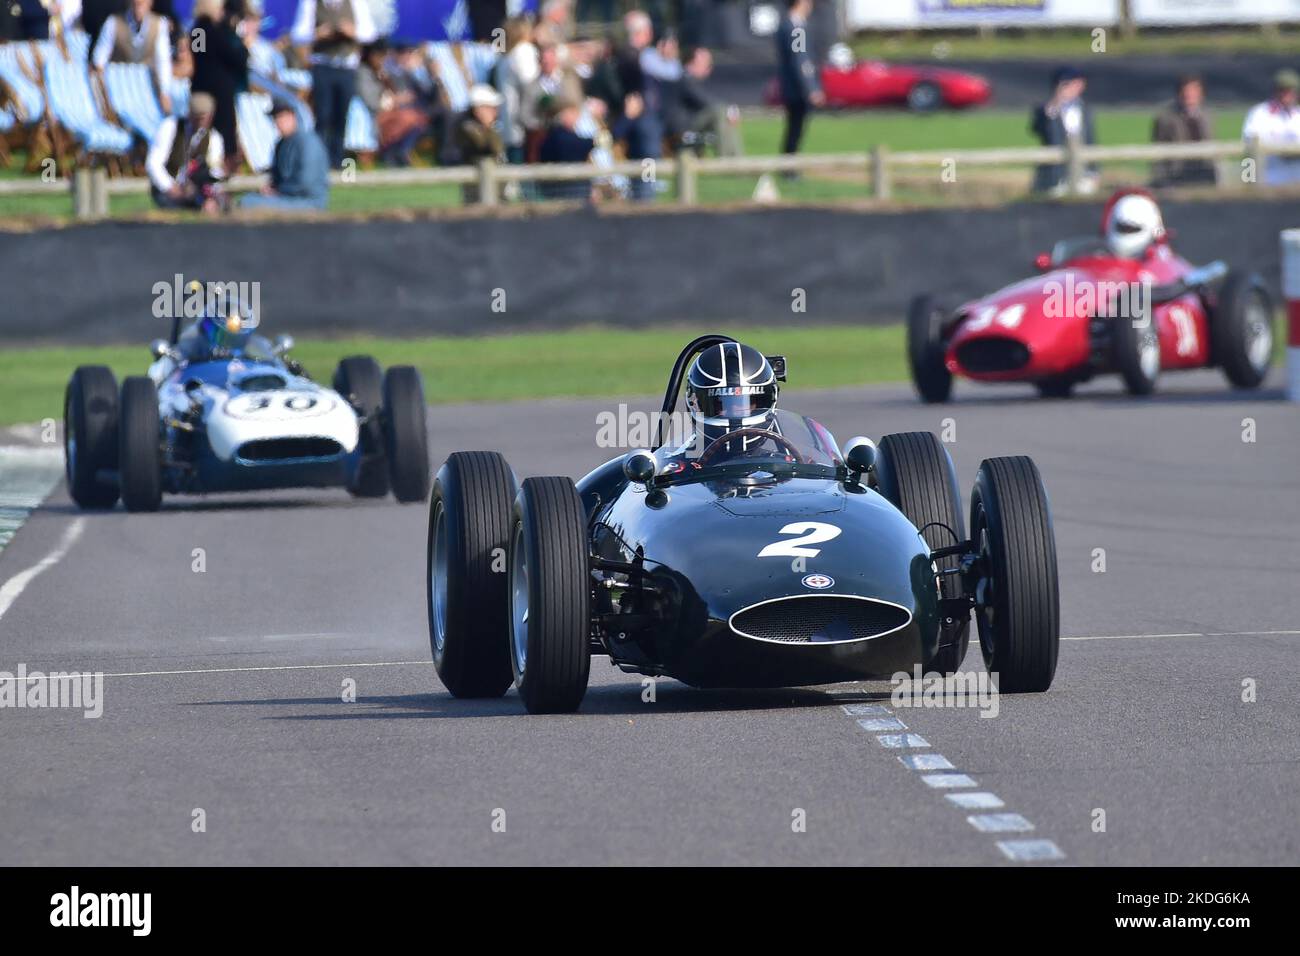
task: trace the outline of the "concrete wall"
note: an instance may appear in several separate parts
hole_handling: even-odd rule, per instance
[[[166,333],[166,323],[152,316],[153,287],[177,274],[207,280],[259,282],[265,327],[307,334],[474,334],[597,323],[637,327],[669,322],[708,325],[736,322],[898,322],[912,294],[925,290],[953,300],[974,296],[1029,274],[1032,258],[1059,237],[1096,231],[1101,204],[1061,205],[1027,203],[999,209],[880,212],[796,208],[649,214],[570,212],[485,219],[295,223],[100,224],[18,234],[0,233],[4,291],[0,314],[0,342],[140,342]],[[1215,258],[1258,269],[1278,287],[1278,230],[1300,224],[1295,200],[1166,203],[1178,249],[1195,262]],[[795,288],[806,290],[807,314],[791,314],[791,295]],[[506,312],[491,310],[497,289],[504,290]]]

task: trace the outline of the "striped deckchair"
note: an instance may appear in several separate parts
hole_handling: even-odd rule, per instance
[[[41,120],[45,112],[44,96],[40,87],[29,45],[22,43],[0,44],[0,83],[7,94],[16,120],[26,125],[34,125]]]
[[[111,62],[105,66],[103,80],[109,104],[124,127],[142,137],[145,141],[152,142],[164,117],[154,88],[151,70],[146,64]]]
[[[378,151],[379,145],[377,127],[373,116],[360,98],[354,97],[350,104],[346,120],[344,142],[345,149],[354,153],[373,153]]]
[[[438,66],[440,83],[445,91],[451,108],[457,111],[464,111],[468,106],[470,84],[488,82],[497,57],[490,44],[482,43],[454,43],[446,41],[430,41],[427,48],[430,56]],[[460,61],[456,60],[456,47],[460,49]]]
[[[73,30],[64,36],[70,59],[83,64],[88,63],[91,39],[84,30]]]
[[[236,120],[239,143],[249,166],[256,172],[264,172],[270,168],[278,135],[274,123],[267,113],[272,101],[271,94],[251,91],[238,94],[236,101]]]
[[[169,91],[173,106],[172,115],[181,118],[186,117],[188,113],[190,93],[190,79],[173,77]]]
[[[69,131],[86,153],[121,155],[129,151],[132,141],[129,133],[104,119],[99,113],[96,99],[90,84],[85,61],[63,60],[60,54],[45,57],[44,74],[49,110],[63,128]]]

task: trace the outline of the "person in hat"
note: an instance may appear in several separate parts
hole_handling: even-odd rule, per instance
[[[243,196],[240,208],[308,211],[326,209],[328,202],[329,180],[329,159],[324,144],[314,131],[304,129],[300,123],[296,106],[291,101],[277,99],[269,110],[280,137],[277,143],[270,171],[270,181],[259,193]]]
[[[504,142],[496,125],[502,100],[501,94],[487,84],[475,84],[470,91],[468,108],[458,117],[455,127],[455,137],[462,164],[475,165],[484,160],[500,163],[505,151]],[[463,199],[467,203],[477,202],[479,198],[477,186],[473,184],[465,184],[462,188]]]
[[[146,164],[153,200],[160,209],[199,209],[208,214],[219,214],[225,204],[220,182],[225,173],[225,149],[223,137],[213,126],[216,102],[210,94],[195,91],[190,98],[188,116],[184,122],[173,116],[166,117],[159,126],[148,152]]]
[[[1043,146],[1064,146],[1072,139],[1086,145],[1095,144],[1095,129],[1091,111],[1083,98],[1087,83],[1086,78],[1079,69],[1069,66],[1057,68],[1052,77],[1052,94],[1047,101],[1035,108],[1031,118],[1030,128]],[[1062,195],[1068,187],[1066,164],[1044,164],[1037,167],[1034,182],[1034,190]],[[1083,185],[1084,191],[1091,192],[1096,186],[1096,169],[1091,169]]]
[[[1243,140],[1248,144],[1254,141],[1265,147],[1300,147],[1300,109],[1296,103],[1300,94],[1300,73],[1292,69],[1281,69],[1275,75],[1273,81],[1273,94],[1270,99],[1253,107],[1247,114],[1243,127]],[[1257,171],[1261,182],[1267,185],[1279,185],[1300,182],[1300,157],[1267,156],[1264,170]]]

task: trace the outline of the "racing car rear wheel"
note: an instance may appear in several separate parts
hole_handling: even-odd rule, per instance
[[[1155,320],[1149,316],[1135,318],[1117,317],[1113,320],[1113,360],[1128,392],[1133,395],[1148,395],[1154,391],[1161,367],[1160,344]]]
[[[1048,499],[1034,461],[1022,456],[987,459],[981,464],[972,494],[970,528],[979,553],[980,577],[976,592],[976,619],[983,658],[1001,693],[1045,691],[1053,681],[1059,646],[1059,602],[1056,552]]]
[[[125,379],[122,386],[120,404],[118,467],[121,500],[129,512],[156,511],[160,506],[162,477],[161,434],[157,390],[152,380],[144,376],[132,376]]]
[[[585,512],[572,481],[565,477],[526,478],[515,500],[509,574],[511,658],[516,685],[529,713],[571,712],[578,708],[586,692],[590,662],[590,584]]]
[[[412,366],[393,366],[384,375],[383,404],[384,446],[388,464],[390,481],[395,498],[402,503],[422,502],[429,493],[430,472],[425,401],[420,373]]]
[[[513,681],[510,659],[509,601],[507,563],[516,485],[513,473],[503,457],[495,452],[473,451],[452,453],[435,478],[431,499],[427,551],[427,600],[431,648],[439,677],[454,697],[500,697]]]
[[[945,364],[946,349],[943,334],[944,312],[928,295],[914,297],[909,307],[907,333],[909,361],[915,388],[925,403],[941,403],[949,400],[952,384],[952,376]]]
[[[384,497],[390,488],[388,465],[384,455],[384,440],[381,418],[383,394],[383,374],[377,361],[369,356],[350,356],[342,359],[336,369],[333,379],[333,388],[350,403],[360,419],[360,453],[355,468],[348,476],[347,490],[356,497]]]
[[[900,510],[920,531],[931,549],[958,544],[965,540],[960,493],[954,466],[947,450],[933,434],[927,431],[886,435],[881,439],[873,475],[876,489]],[[964,658],[968,647],[970,618],[968,614],[941,622],[938,651],[925,668],[943,673],[956,673]],[[958,595],[945,593],[956,586],[957,576],[940,577],[946,597]],[[957,567],[958,557],[948,557],[937,562],[940,570]]]
[[[110,481],[100,481],[100,472],[115,470],[117,466],[118,388],[112,372],[105,366],[83,366],[76,369],[68,384],[65,394],[64,419],[65,466],[69,494],[80,507],[88,509],[112,508],[118,497],[118,488]]]
[[[942,103],[942,93],[938,85],[933,82],[927,80],[916,83],[909,91],[907,97],[907,104],[910,109],[916,112],[929,112],[937,108]]]
[[[1273,346],[1273,312],[1271,300],[1263,280],[1258,274],[1235,272],[1229,274],[1219,293],[1215,306],[1210,312],[1210,336],[1214,362],[1220,366],[1231,385],[1237,388],[1254,389],[1261,385],[1271,367]]]

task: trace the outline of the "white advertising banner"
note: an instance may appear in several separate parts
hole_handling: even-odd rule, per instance
[[[1178,25],[1293,22],[1300,21],[1300,0],[1129,0],[1134,21],[1137,25]]]
[[[1119,21],[1119,0],[845,0],[847,26],[851,29],[901,29],[954,28],[984,25],[998,26],[1111,26]],[[1253,0],[1265,3],[1288,3],[1292,0]],[[1197,0],[1167,0],[1172,3]]]

